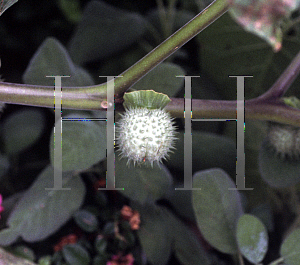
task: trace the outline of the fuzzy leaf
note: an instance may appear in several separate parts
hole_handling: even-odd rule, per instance
[[[23,151],[30,146],[36,142],[40,137],[43,132],[45,125],[45,119],[43,114],[40,110],[36,109],[24,109],[19,111],[15,112],[6,119],[1,126],[1,135],[5,150],[6,154],[10,155],[14,155]]]
[[[74,170],[79,170],[88,168],[97,162],[104,159],[106,156],[106,121],[92,121],[87,119],[92,117],[87,114],[85,116],[85,120],[72,121],[72,119],[83,116],[79,113],[73,113],[63,117],[71,119],[62,122],[62,167],[63,171]],[[53,129],[50,140],[50,158],[53,166],[54,161],[54,131]]]
[[[135,200],[141,203],[144,203],[148,200],[157,200],[164,196],[165,193],[171,188],[172,182],[172,177],[170,173],[166,167],[160,163],[159,167],[155,162],[153,168],[145,166],[136,167],[130,166],[129,169],[126,163],[126,159],[122,159],[116,158],[115,163],[115,178],[116,188],[125,188],[120,192],[132,200]]]
[[[25,84],[43,85],[52,86],[54,87],[54,77],[45,77],[48,76],[71,76],[69,77],[62,78],[62,87],[74,87],[94,85],[94,81],[87,71],[78,66],[74,64],[64,46],[57,40],[55,38],[49,37],[42,44],[36,52],[32,58],[23,76],[23,80]]]
[[[146,22],[142,16],[138,14],[115,8],[102,1],[91,1],[84,10],[82,20],[78,27],[76,32],[70,43],[69,48],[70,54],[75,63],[82,64],[108,57],[128,47],[137,41],[144,33],[146,29]]]
[[[251,263],[257,264],[263,260],[268,249],[268,236],[266,228],[260,220],[254,216],[249,214],[245,214],[241,216],[238,222],[236,236],[239,248],[243,256],[247,258]]]
[[[284,257],[284,261],[286,265],[297,265],[299,264],[300,256],[300,239],[299,241],[300,235],[300,229],[296,229],[285,239],[281,246],[280,253],[281,256]]]
[[[164,93],[170,97],[174,97],[177,93],[184,83],[184,78],[175,76],[185,76],[185,71],[181,67],[175,64],[171,63],[161,63],[135,84],[131,89],[142,90],[153,90],[159,93]]]
[[[215,248],[224,253],[233,254],[237,253],[238,249],[235,237],[236,226],[239,218],[243,212],[240,195],[237,190],[227,190],[230,188],[236,188],[236,186],[230,177],[221,169],[212,169],[208,170],[202,171],[196,173],[193,178],[193,188],[201,188],[201,190],[193,190],[192,199],[198,226],[205,239]]]
[[[10,227],[0,231],[0,245],[6,245],[16,240],[19,235],[27,242],[34,242],[42,240],[53,234],[70,219],[72,215],[82,204],[85,194],[85,186],[81,179],[78,175],[72,175],[72,172],[63,173],[63,187],[71,188],[71,190],[45,190],[45,188],[53,188],[54,182],[54,172],[52,167],[49,166],[41,172],[37,179],[29,189],[19,201],[8,219],[7,225]]]

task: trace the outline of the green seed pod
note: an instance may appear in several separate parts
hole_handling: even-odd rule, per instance
[[[127,164],[131,161],[135,164],[141,165],[142,164],[153,166],[154,162],[160,163],[164,159],[168,158],[168,154],[173,147],[175,140],[175,129],[174,122],[169,113],[162,109],[170,100],[166,95],[149,90],[151,91],[139,91],[128,93],[124,96],[126,111],[117,123],[116,129],[117,137],[116,137],[121,156],[129,158]]]

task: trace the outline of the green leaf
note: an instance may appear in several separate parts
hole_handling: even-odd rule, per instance
[[[242,25],[244,29],[249,31],[253,33],[266,40],[273,48],[275,52],[280,50],[282,41],[282,35],[283,35],[281,26],[284,19],[290,16],[293,11],[298,7],[300,2],[297,0],[286,2],[287,1],[265,0],[248,1],[240,0],[231,0],[231,7],[228,12]],[[276,8],[273,7],[276,5]]]
[[[34,263],[25,259],[17,257],[6,251],[2,248],[0,248],[0,252],[1,262],[2,265],[36,265],[36,263]]]
[[[50,255],[46,255],[48,256],[44,256],[40,258],[39,257],[38,264],[41,265],[51,265],[51,259],[52,259]]]
[[[95,241],[95,248],[100,255],[104,255],[106,250],[107,245],[107,241],[103,236],[99,235],[98,235]]]
[[[62,250],[63,255],[68,264],[77,265],[88,265],[90,261],[89,253],[81,246],[78,244],[68,244],[70,245],[65,245]]]
[[[82,229],[87,232],[94,232],[97,230],[98,226],[98,221],[95,215],[90,212],[86,210],[80,210],[74,213],[74,219],[78,226]]]
[[[166,167],[162,164],[158,165],[154,164],[153,168],[144,166],[139,167],[135,167],[131,166],[128,168],[126,164],[126,159],[122,159],[116,158],[115,165],[115,178],[116,188],[122,188],[121,193],[132,200],[135,200],[141,203],[144,203],[149,200],[153,201],[161,198],[171,188],[172,182],[172,177],[170,173]]]
[[[173,250],[176,256],[179,260],[182,265],[196,265],[200,264],[202,265],[206,265],[210,264],[208,257],[203,247],[200,243],[199,240],[191,230],[182,222],[176,217],[173,214],[169,213],[169,219],[167,219],[168,225],[167,225],[170,233],[173,237],[174,242],[173,245]]]
[[[84,10],[82,20],[77,29],[70,43],[69,48],[70,54],[75,63],[81,64],[109,57],[113,54],[119,52],[133,44],[146,32],[146,21],[141,15],[123,10],[115,8],[102,1],[91,1]]]
[[[95,121],[87,120],[93,116],[85,115],[85,120],[80,120],[72,121],[72,119],[83,116],[79,113],[73,113],[63,117],[70,120],[62,121],[62,167],[63,171],[87,169],[88,168],[99,161],[104,159],[106,156],[106,121]],[[54,131],[53,129],[50,140],[50,159],[53,166],[54,164]]]
[[[23,80],[25,84],[43,85],[52,86],[54,87],[54,77],[45,77],[48,76],[71,76],[69,77],[62,77],[62,87],[74,87],[94,85],[94,81],[87,71],[76,65],[72,61],[67,51],[63,45],[57,40],[55,38],[49,37],[43,42],[32,58],[23,76]]]
[[[40,174],[34,183],[19,201],[9,217],[7,224],[9,228],[0,231],[0,245],[5,245],[14,241],[20,236],[27,242],[34,242],[42,240],[53,234],[70,219],[73,214],[82,204],[85,194],[85,186],[78,174],[73,176],[72,172],[63,172],[63,187],[71,188],[71,190],[44,190],[47,188],[53,188],[54,182],[54,171],[52,167],[48,165]]]
[[[222,169],[212,169],[208,170],[202,171],[196,173],[193,178],[193,188],[201,188],[201,190],[193,190],[192,197],[193,205],[198,225],[199,228],[205,239],[215,248],[224,253],[233,254],[237,253],[238,249],[235,237],[236,226],[239,218],[243,212],[240,195],[237,190],[227,190],[230,188],[236,188],[236,186],[229,176]]]
[[[14,247],[11,252],[16,256],[32,261],[36,260],[35,259],[35,255],[33,250],[24,245],[19,245],[15,247]]]
[[[300,239],[299,241],[300,235],[300,229],[296,229],[285,239],[281,246],[280,250],[280,254],[284,259],[285,264],[288,265],[297,265],[299,264],[300,256]]]
[[[167,264],[171,254],[172,237],[169,232],[168,223],[166,220],[168,218],[168,214],[163,208],[155,206],[154,204],[145,204],[138,207],[135,203],[132,209],[138,210],[141,216],[142,220],[142,224],[140,228],[137,232],[138,236],[144,252],[145,252],[148,260],[154,265],[163,265]]]
[[[59,0],[58,3],[60,9],[61,9],[65,16],[68,21],[72,23],[78,23],[80,20],[82,16],[82,14],[80,6],[80,1],[78,0]]]
[[[18,231],[16,231],[10,228],[4,228],[6,229],[1,229],[0,234],[0,246],[8,246],[15,242],[19,235]]]
[[[251,263],[257,264],[263,260],[268,249],[268,236],[267,231],[263,223],[256,217],[252,215],[248,214],[244,214],[244,215],[240,217],[238,222],[236,236],[239,249],[243,256],[247,258]]]
[[[294,96],[290,96],[292,97],[284,97],[283,99],[285,104],[292,107],[300,109],[300,99],[299,99],[296,97]]]
[[[232,19],[228,13],[226,13],[203,31],[196,38],[200,45],[201,68],[207,76],[216,82],[219,86],[224,99],[236,100],[237,83],[236,78],[230,78],[227,76],[238,75],[254,76],[251,78],[245,78],[245,99],[257,97],[267,90],[277,79],[286,68],[299,50],[300,44],[300,25],[296,24],[292,29],[296,33],[291,35],[286,34],[284,37],[283,46],[280,52],[274,54],[273,50],[265,41],[251,33],[247,32]],[[299,95],[299,79],[292,84],[288,94],[294,93],[295,96]]]
[[[233,175],[236,170],[236,143],[231,138],[211,133],[203,132],[198,132],[196,131],[192,133],[192,154],[193,172],[196,172],[200,170],[218,167]],[[184,132],[180,132],[175,136],[179,139],[175,143],[175,152],[170,154],[170,159],[167,160],[167,165],[179,169],[183,170],[184,166]]]
[[[295,185],[300,182],[300,165],[299,161],[295,160],[291,160],[287,158],[282,158],[278,155],[277,155],[273,149],[271,149],[267,141],[264,141],[262,144],[259,156],[259,167],[262,178],[270,185],[274,187],[281,188],[289,187]]]
[[[171,63],[161,63],[155,68],[145,76],[136,83],[132,88],[138,90],[153,90],[157,92],[166,94],[170,97],[174,97],[178,92],[184,83],[184,78],[175,76],[185,76],[185,71],[181,67],[175,64]]]
[[[141,215],[142,221],[140,229],[137,231],[143,248],[150,262],[154,264],[166,264],[171,251],[175,252],[174,253],[183,265],[206,265],[210,264],[206,253],[193,232],[176,216],[169,211],[166,207],[158,206],[154,204],[141,204],[134,202],[131,206],[133,209],[138,211]]]
[[[18,1],[19,0],[3,0],[2,2],[1,0],[0,9],[0,16],[10,7]]]
[[[4,150],[7,155],[15,155],[23,151],[27,148],[33,144],[39,139],[43,132],[45,125],[45,119],[43,113],[38,109],[24,109],[15,112],[2,122],[4,123],[1,126],[1,135],[4,145]]]

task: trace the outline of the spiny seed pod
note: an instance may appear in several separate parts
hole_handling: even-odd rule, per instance
[[[285,125],[276,123],[270,123],[268,134],[268,140],[269,144],[281,158],[299,159],[300,157],[300,127],[294,127],[289,125]]]
[[[168,157],[168,153],[173,147],[175,139],[175,128],[173,120],[165,110],[161,109],[135,108],[128,108],[117,124],[116,130],[117,134],[117,140],[122,157],[128,157],[128,165],[132,160],[135,166],[136,162],[139,166],[144,163],[153,166],[154,162],[160,162]]]

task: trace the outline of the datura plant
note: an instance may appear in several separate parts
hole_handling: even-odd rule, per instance
[[[0,0],[0,265],[262,265],[300,265],[300,0],[136,0],[126,1],[104,0]]]

